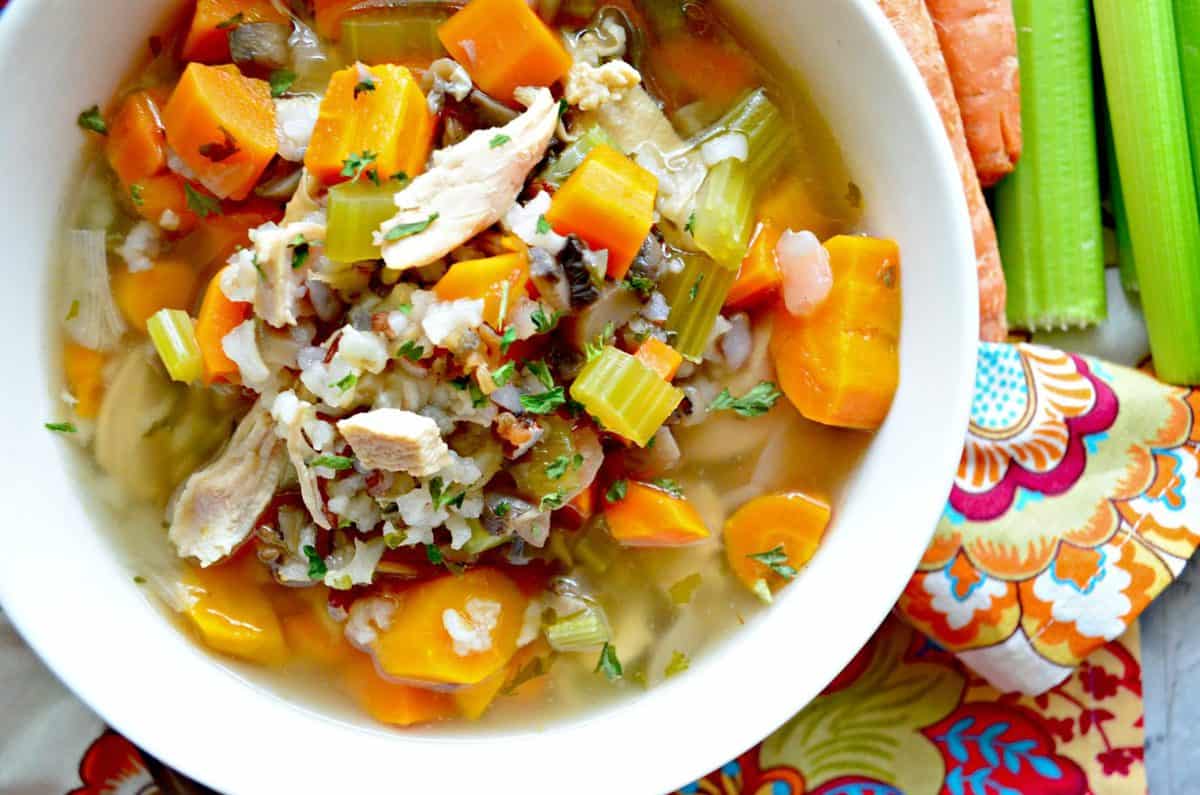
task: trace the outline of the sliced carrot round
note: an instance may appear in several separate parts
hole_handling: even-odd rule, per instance
[[[773,593],[783,586],[813,557],[830,519],[830,508],[825,502],[801,493],[782,493],[758,497],[745,504],[729,518],[724,528],[724,540],[727,559],[736,576],[749,588],[757,591],[761,579]]]

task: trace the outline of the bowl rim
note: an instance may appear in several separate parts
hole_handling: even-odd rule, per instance
[[[174,673],[184,679],[194,673],[206,682],[202,693],[179,692],[150,662],[114,667],[104,655],[80,657],[81,641],[66,642],[49,626],[29,577],[18,572],[16,563],[0,555],[0,600],[13,624],[49,669],[108,723],[146,751],[198,781],[225,792],[257,792],[278,790],[286,779],[262,756],[253,727],[276,726],[273,747],[301,749],[354,736],[354,749],[369,759],[400,760],[407,746],[437,772],[416,771],[416,791],[453,791],[442,775],[454,775],[469,792],[495,782],[494,774],[460,762],[476,752],[488,757],[488,745],[502,745],[531,792],[549,791],[567,782],[579,792],[666,791],[700,777],[763,739],[814,697],[858,649],[829,657],[821,674],[777,692],[760,689],[749,711],[738,695],[715,689],[705,692],[714,702],[709,714],[720,722],[720,731],[703,734],[687,729],[689,748],[666,753],[672,742],[656,750],[626,744],[627,758],[583,773],[564,763],[579,744],[595,740],[598,731],[620,733],[638,723],[665,726],[695,713],[693,699],[704,682],[714,681],[702,672],[717,666],[711,653],[696,663],[690,675],[658,686],[653,695],[641,696],[556,724],[552,733],[521,728],[498,737],[413,735],[349,724],[251,685],[187,641],[170,655]],[[932,142],[938,168],[929,178],[945,192],[957,216],[946,230],[971,278],[962,280],[956,300],[964,302],[960,332],[971,341],[977,336],[978,316],[970,226],[956,163],[934,102],[908,53],[874,0],[846,0],[861,14],[917,105],[924,136]],[[929,454],[947,492],[960,452],[948,439],[966,426],[973,391],[975,353],[973,344],[964,344],[945,365],[958,375],[955,391],[945,399],[946,439]],[[854,607],[845,620],[864,643],[899,596],[927,542],[914,538],[905,548],[909,558],[873,589],[877,594],[866,608]],[[365,792],[380,782],[376,775],[396,763],[371,762],[362,771],[309,769],[300,780],[302,790],[338,788]],[[175,709],[211,710],[211,698],[240,692],[242,699],[232,711],[239,718],[218,726],[168,717],[158,696],[174,696]],[[45,6],[30,0],[13,0],[0,18],[0,54],[10,51],[36,14],[45,14]],[[124,596],[117,600],[128,616],[153,622],[155,610],[142,600],[140,613]],[[159,617],[157,625],[142,627],[147,644],[178,631]],[[774,610],[754,618],[740,632],[762,636]],[[932,533],[943,505],[929,500],[925,518]],[[798,640],[787,644],[788,653],[802,653]],[[739,655],[743,670],[754,672],[751,661]],[[94,641],[105,637],[100,628],[92,628]],[[522,758],[537,759],[536,765],[520,764]],[[776,669],[764,663],[762,673]],[[229,676],[217,678],[216,668]]]

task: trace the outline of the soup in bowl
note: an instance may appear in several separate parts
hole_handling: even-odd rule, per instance
[[[187,771],[226,788],[259,788],[266,774],[234,761],[201,765],[191,745],[227,755],[230,740],[203,739],[222,703],[248,731],[278,709],[290,716],[273,739],[359,738],[370,745],[440,737],[450,747],[494,737],[515,748],[545,727],[546,752],[580,760],[579,744],[603,723],[637,720],[672,736],[697,708],[681,704],[706,679],[758,698],[715,697],[743,710],[746,724],[691,738],[692,752],[630,747],[637,731],[616,741],[641,773],[606,771],[599,779],[661,789],[737,751],[809,698],[865,638],[916,563],[952,469],[970,378],[973,301],[964,215],[931,105],[873,9],[809,10],[819,23],[862,43],[893,89],[883,104],[901,124],[886,143],[870,132],[802,34],[756,47],[754,14],[692,2],[526,4],[523,0],[404,4],[203,0],[156,24],[150,45],[107,101],[75,112],[88,148],[67,184],[53,237],[56,267],[43,313],[55,386],[39,428],[71,446],[72,511],[108,525],[104,605],[157,653],[188,660],[171,692],[201,699],[208,711],[160,751]],[[5,587],[6,606],[66,679],[115,721],[155,702],[115,688],[124,674],[96,677],[49,647],[82,642],[80,613],[50,627],[18,578]],[[275,695],[185,673],[210,655]],[[781,54],[815,76],[811,96],[782,64]],[[178,627],[206,654],[165,639]],[[831,646],[796,668],[805,646]],[[913,318],[914,298],[940,310]]]

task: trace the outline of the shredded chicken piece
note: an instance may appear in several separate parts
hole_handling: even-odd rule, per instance
[[[286,206],[283,222],[285,225],[305,220],[322,209],[320,203],[314,198],[321,188],[319,180],[313,176],[305,169],[302,173],[298,186]]]
[[[419,478],[434,474],[449,464],[451,460],[448,447],[442,438],[437,424],[433,419],[408,411],[391,408],[382,408],[357,414],[337,422],[337,428],[353,449],[359,462],[368,468],[394,472],[403,471]]]
[[[261,277],[258,281],[254,302],[255,313],[271,326],[278,327],[296,325],[301,288],[308,271],[307,267],[293,267],[294,244],[298,240],[320,243],[325,237],[325,225],[306,221],[298,221],[281,227],[269,222],[249,232],[255,247],[255,255]]]
[[[332,526],[325,509],[325,503],[316,473],[309,463],[318,453],[305,436],[303,427],[312,410],[312,405],[304,401],[298,401],[297,409],[286,426],[286,448],[288,457],[296,473],[301,492],[302,501],[317,525],[328,531]]]
[[[474,132],[460,143],[435,152],[432,157],[432,168],[416,178],[395,196],[398,214],[383,224],[375,239],[381,244],[386,267],[392,270],[404,270],[428,264],[447,254],[498,221],[514,203],[529,173],[545,154],[558,120],[558,106],[548,89],[518,89],[517,99],[528,102],[528,110],[507,125]],[[388,233],[409,225],[425,226],[395,240],[387,240]]]
[[[641,76],[637,69],[622,60],[614,60],[597,67],[584,62],[576,62],[571,68],[565,80],[564,96],[569,104],[577,106],[584,111],[594,110],[604,104],[613,101],[621,101],[626,90],[641,83]]]
[[[227,446],[215,460],[189,478],[173,506],[169,536],[181,556],[194,558],[206,567],[228,556],[252,532],[254,522],[272,498],[284,471],[284,457],[270,417],[266,398],[260,398],[241,423]]]

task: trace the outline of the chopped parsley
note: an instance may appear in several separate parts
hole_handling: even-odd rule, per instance
[[[215,198],[199,192],[190,183],[185,181],[184,186],[187,207],[202,218],[212,215],[218,215],[222,214],[219,201]]]
[[[77,117],[77,122],[78,126],[85,130],[95,132],[101,135],[108,135],[108,127],[104,119],[99,110],[98,105],[94,105],[89,108],[81,112]]]
[[[323,455],[313,458],[308,462],[308,466],[313,467],[322,467],[337,471],[342,471],[352,468],[354,463],[354,459],[346,456],[330,455]]]
[[[733,398],[728,389],[723,390],[712,402],[708,407],[708,411],[731,410],[740,416],[748,418],[760,416],[767,413],[771,409],[782,394],[772,382],[762,381],[739,398]]]
[[[133,575],[133,582],[138,585],[143,585],[147,583],[147,579],[141,575]]]
[[[426,544],[425,546],[426,556],[429,562],[435,565],[442,565],[444,562],[444,558],[440,549],[435,544]]]
[[[60,433],[77,433],[77,428],[72,422],[54,422],[52,423],[45,423],[44,427],[48,430]]]
[[[269,83],[272,97],[278,98],[287,93],[298,77],[297,73],[284,69],[279,69],[271,72],[269,76]]]
[[[601,355],[605,346],[612,342],[615,336],[615,327],[613,322],[609,321],[594,342],[585,344],[585,353],[586,361],[590,362]]]
[[[673,654],[664,671],[664,677],[668,679],[687,670],[691,664],[688,655],[676,650]]]
[[[400,346],[398,353],[409,360],[415,362],[421,359],[424,354],[424,347],[409,339]]]
[[[547,333],[555,328],[563,314],[561,311],[555,311],[548,317],[540,304],[531,315],[531,320],[538,334]]]
[[[80,301],[77,299],[72,301],[65,317],[66,322],[72,320],[78,316],[80,311]]]
[[[685,231],[689,234],[695,234],[695,226],[696,216],[694,211],[689,214],[688,220],[685,225]]]
[[[409,237],[424,231],[439,218],[439,213],[435,212],[423,220],[410,223],[397,225],[387,232],[384,236],[384,241],[394,241]]]
[[[345,392],[357,385],[358,377],[355,373],[350,373],[338,381],[333,384],[334,388],[335,388],[342,392]]]
[[[498,134],[492,138],[489,143],[490,148],[495,149],[512,141],[511,137],[505,134]]]
[[[442,478],[435,477],[430,480],[428,487],[434,509],[439,510],[448,506],[460,508],[465,500],[466,492],[462,491],[455,493],[445,489]]]
[[[664,477],[660,477],[652,480],[652,485],[666,492],[676,499],[683,499],[683,494],[681,487],[675,480]]]
[[[557,386],[542,393],[531,395],[520,395],[520,403],[524,409],[535,414],[547,414],[551,413],[563,405],[566,399],[563,386]]]
[[[689,301],[695,301],[704,278],[705,274],[700,274],[693,285],[689,288],[688,297]]]
[[[451,380],[450,383],[458,389],[469,392],[472,402],[473,408],[481,408],[486,405],[488,401],[486,396],[470,375],[467,375],[460,378]]]
[[[135,207],[142,207],[144,203],[144,186],[140,184],[134,183],[130,185],[129,192],[131,200]]]
[[[367,172],[367,168],[377,160],[377,154],[368,150],[365,150],[357,154],[350,154],[343,162],[343,167],[340,174],[345,177],[349,177],[351,182],[357,182],[364,173],[368,174],[370,179],[377,182],[378,178],[374,171]]]
[[[501,501],[496,503],[493,509],[493,514],[498,517],[504,517],[511,511],[511,503],[505,501]]]
[[[516,328],[511,326],[506,328],[501,337],[500,344],[500,350],[502,354],[506,354],[511,346],[516,340]]]
[[[746,556],[766,566],[772,571],[787,580],[793,579],[798,572],[795,568],[789,565],[789,560],[782,545],[779,545],[767,551]]]
[[[552,232],[552,227],[544,215],[539,215],[536,224],[536,233],[544,235]]]
[[[565,98],[560,98],[559,102],[558,115],[561,119],[567,112],[569,108],[569,104]]]
[[[610,643],[605,642],[600,654],[598,662],[594,672],[599,672],[604,674],[609,681],[614,681],[623,677],[623,670],[615,648]]]
[[[317,551],[313,545],[304,545],[302,550],[308,561],[308,576],[310,580],[318,580],[323,579],[327,572],[327,566],[323,558]]]
[[[675,583],[668,588],[668,595],[675,606],[683,606],[689,603],[692,599],[696,591],[702,583],[702,576],[698,573],[694,572]]]
[[[403,183],[409,181],[409,177],[406,172],[402,171],[398,171],[393,174],[389,177],[389,180]]]
[[[237,27],[245,22],[245,16],[243,12],[238,12],[225,20],[217,24],[216,27],[219,30],[229,30]]]
[[[511,360],[491,373],[492,380],[498,386],[505,386],[512,378],[515,373],[515,365]]]
[[[410,315],[413,309],[413,307],[411,303],[400,304],[395,310],[406,316]]]
[[[641,273],[630,273],[622,283],[626,288],[636,292],[644,296],[649,296],[654,290],[656,286],[655,280]]]
[[[376,87],[376,82],[369,77],[358,82],[353,89],[353,98],[356,100],[361,93],[375,91]]]
[[[541,497],[539,504],[539,510],[544,512],[556,510],[562,507],[565,502],[564,496],[560,491],[556,491]]]
[[[303,235],[297,234],[289,243],[293,250],[292,265],[293,270],[301,268],[308,258],[310,251],[310,245]]]
[[[624,499],[627,492],[627,481],[624,479],[620,479],[613,482],[609,487],[606,492],[605,498],[607,503],[615,503]]]
[[[559,480],[566,472],[571,463],[571,459],[566,455],[560,455],[544,467],[546,475],[553,480]]]
[[[220,125],[219,129],[224,139],[219,142],[206,142],[198,147],[198,154],[215,163],[220,163],[235,155],[239,150],[237,142],[233,135],[224,127]]]
[[[523,685],[546,674],[548,670],[547,664],[543,657],[538,656],[520,668],[502,692],[502,695],[513,695]]]
[[[525,369],[537,378],[547,389],[551,389],[555,386],[553,376],[544,360],[538,360],[530,361],[525,364]]]

